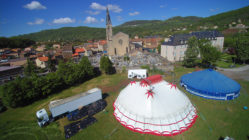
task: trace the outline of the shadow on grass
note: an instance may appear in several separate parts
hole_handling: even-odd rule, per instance
[[[109,94],[108,93],[104,93],[103,92],[102,97],[104,100],[108,97],[109,97]]]

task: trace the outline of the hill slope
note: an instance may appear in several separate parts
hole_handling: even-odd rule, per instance
[[[239,19],[243,24],[249,26],[249,6],[246,7],[231,11],[204,18],[192,16],[184,17],[176,16],[178,17],[173,17],[164,21],[158,20],[140,20],[130,21],[120,25],[113,28],[114,34],[120,31],[124,32],[128,34],[132,37],[138,35],[141,37],[151,35],[160,35],[165,36],[177,33],[185,33],[191,31],[201,30],[199,26],[203,26],[208,27],[205,29],[213,29],[213,26],[217,25],[219,27],[218,30],[222,30],[227,29],[232,22],[236,22],[237,25]],[[23,35],[19,36],[19,37],[31,39],[37,41],[49,41],[47,40],[56,41],[77,41],[77,40],[81,41],[93,39],[105,39],[105,28],[96,28],[86,27],[80,26],[82,27],[66,27],[58,29],[49,30],[45,30],[40,32]]]

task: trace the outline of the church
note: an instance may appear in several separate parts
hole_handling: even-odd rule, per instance
[[[126,34],[122,32],[118,32],[117,34],[113,35],[112,30],[112,25],[110,16],[108,8],[107,7],[106,14],[106,31],[107,47],[107,52],[109,56],[123,56],[127,54],[131,51],[131,48],[129,44],[129,35]]]

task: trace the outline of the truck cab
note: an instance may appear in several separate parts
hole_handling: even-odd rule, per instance
[[[45,109],[44,108],[36,112],[36,114],[38,121],[38,125],[41,127],[45,125],[49,122],[49,117]]]

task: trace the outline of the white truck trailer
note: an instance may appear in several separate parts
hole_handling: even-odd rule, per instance
[[[50,113],[51,111],[52,118],[55,118],[66,113],[68,113],[78,109],[79,108],[90,104],[102,99],[102,93],[101,89],[97,88],[93,88],[95,89],[87,90],[89,91],[85,92],[63,99],[50,102],[49,107]],[[39,126],[42,126],[49,122],[49,118],[47,113],[45,109],[40,109],[42,110],[37,111],[36,115],[38,119],[38,122]]]
[[[147,70],[145,69],[130,69],[132,70],[128,70],[128,78],[131,78],[129,79],[134,78],[136,77],[138,79],[147,78]]]

